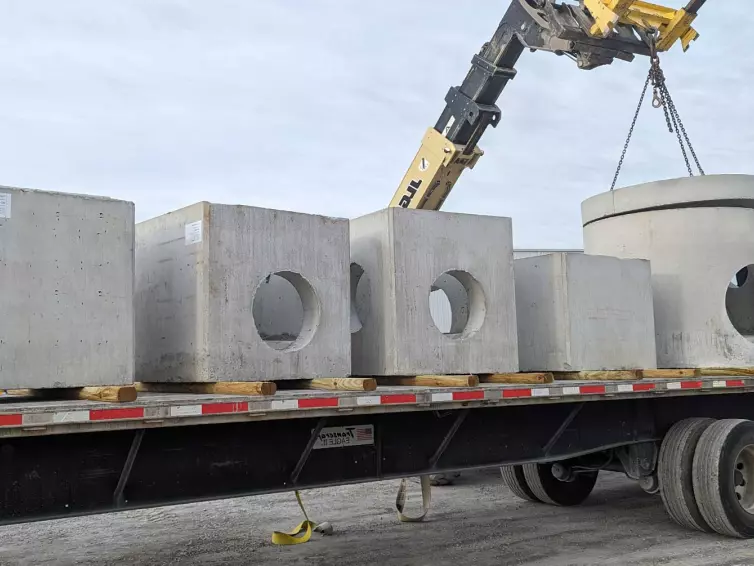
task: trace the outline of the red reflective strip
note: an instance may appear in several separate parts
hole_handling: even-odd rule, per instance
[[[531,397],[531,389],[503,389],[502,394],[502,398],[514,398]]]
[[[606,387],[603,385],[589,385],[585,386],[579,386],[579,390],[581,394],[604,394],[606,391]]]
[[[90,410],[90,421],[114,420],[123,419],[127,419],[144,418],[144,408],[138,407],[140,408],[124,408],[112,409]]]
[[[381,404],[392,404],[413,403],[417,403],[416,394],[393,394],[391,395],[381,395]]]
[[[246,412],[249,410],[248,406],[248,402],[235,402],[231,403],[222,403],[202,404],[202,414],[216,414],[231,413]]]
[[[726,382],[726,386],[729,387],[741,387],[745,386],[745,384],[743,380],[727,380]]]
[[[304,398],[298,400],[298,405],[299,409],[312,408],[338,407],[338,398],[334,397],[330,398]]]
[[[453,400],[455,401],[484,400],[484,391],[481,390],[477,391],[465,391],[453,392]]]
[[[17,426],[22,424],[23,419],[21,414],[2,414],[0,417],[0,426]]]
[[[645,391],[654,390],[657,386],[653,383],[639,383],[633,385],[633,390],[634,392]]]
[[[681,382],[681,389],[697,389],[702,387],[702,381],[683,381],[685,382]]]

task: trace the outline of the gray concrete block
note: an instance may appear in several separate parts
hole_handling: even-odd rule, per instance
[[[127,384],[133,382],[134,362],[133,284],[134,278],[134,207],[133,203],[99,197],[0,187],[0,348],[0,388],[49,388]]]
[[[521,371],[563,371],[649,369],[656,367],[656,357],[650,264],[644,260],[630,260],[604,256],[590,256],[578,253],[556,253],[531,258],[519,259],[514,262],[520,365]]]
[[[404,375],[511,372],[518,370],[513,271],[511,223],[509,218],[390,208],[351,221],[352,321],[353,374],[358,375]],[[450,325],[444,333],[434,324],[430,310],[430,293],[434,286],[447,294],[452,310]]]
[[[348,252],[348,220],[252,207],[211,204],[206,201],[136,225],[136,269],[137,379],[147,382],[200,382],[276,380],[349,375],[350,369]]]
[[[703,177],[676,179],[634,186],[595,196],[582,203],[585,253],[609,255],[627,258],[643,258],[651,260],[658,362],[660,368],[754,366],[754,236],[754,175],[708,175]],[[747,267],[745,274],[740,285],[733,279]]]

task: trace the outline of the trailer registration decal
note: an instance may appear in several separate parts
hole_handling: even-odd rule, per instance
[[[323,428],[314,444],[313,449],[336,448],[365,445],[374,445],[374,429],[373,425],[358,425],[356,426],[332,427]]]

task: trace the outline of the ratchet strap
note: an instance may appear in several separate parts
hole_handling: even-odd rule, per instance
[[[407,497],[407,491],[408,483],[406,478],[402,478],[398,491],[395,504],[400,522],[422,522],[430,509],[431,501],[431,487],[429,475],[420,476],[422,500],[422,512],[420,515],[411,517],[403,513]]]
[[[333,526],[328,522],[316,523],[310,520],[306,511],[299,491],[295,490],[296,499],[304,517],[304,521],[298,524],[295,528],[288,532],[274,531],[271,538],[273,544],[282,546],[302,544],[308,542],[315,531],[325,535],[333,534]],[[403,522],[422,522],[427,515],[431,504],[431,487],[429,475],[420,476],[422,500],[422,513],[416,516],[409,516],[404,513],[405,506],[407,498],[408,482],[406,478],[402,478],[398,491],[395,504],[399,520]]]
[[[300,508],[304,516],[305,520],[303,521],[292,530],[288,532],[274,531],[272,534],[272,543],[276,545],[294,545],[306,543],[310,540],[313,532],[318,532],[324,535],[330,535],[333,531],[332,525],[326,521],[318,524],[310,520],[303,504],[300,492],[296,489],[295,495]]]

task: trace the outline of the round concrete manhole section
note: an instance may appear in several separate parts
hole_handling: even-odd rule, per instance
[[[469,272],[458,270],[452,270],[442,274],[433,282],[429,295],[429,310],[435,327],[443,334],[451,337],[464,338],[478,331],[483,325],[486,312],[486,308],[484,292],[479,282]]]
[[[291,271],[278,271],[267,276],[258,285],[254,294],[252,312],[257,332],[267,346],[280,351],[293,351],[301,349],[311,341],[320,322],[321,308],[319,300],[311,284],[301,274]]]

